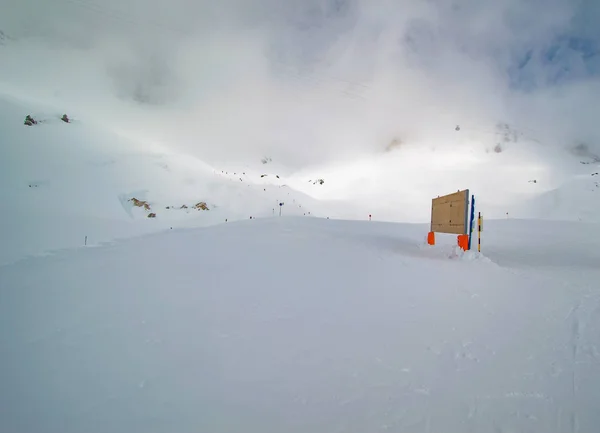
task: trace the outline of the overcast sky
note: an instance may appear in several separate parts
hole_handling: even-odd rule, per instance
[[[600,96],[600,2],[593,0],[287,0],[169,0],[0,0],[0,29],[20,44],[20,61],[34,68],[38,51],[24,47],[52,47],[72,54],[60,57],[63,80],[77,83],[78,102],[86,101],[90,108],[108,104],[105,93],[109,92],[119,104],[133,103],[142,105],[131,121],[144,123],[159,111],[161,122],[149,122],[146,132],[202,155],[270,153],[300,163],[380,149],[393,138],[442,142],[458,123],[466,129],[486,129],[503,120],[553,144],[564,145],[583,140],[594,146],[600,135],[597,128]],[[92,58],[94,67],[83,70],[80,66]],[[39,70],[39,80],[44,80],[44,70]]]

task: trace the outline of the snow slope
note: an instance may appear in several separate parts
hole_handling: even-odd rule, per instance
[[[179,229],[95,248],[79,248],[0,267],[0,431],[21,432],[262,432],[474,432],[593,433],[600,423],[597,403],[600,397],[600,295],[597,290],[600,273],[600,227],[596,224],[510,220],[486,222],[482,255],[455,253],[455,236],[439,236],[435,248],[423,245],[427,226],[301,218],[270,218],[197,229]]]
[[[279,211],[278,203],[283,202],[285,215],[326,215],[327,208],[306,195],[295,191],[286,185],[286,177],[259,163],[242,165],[236,172],[212,167],[193,157],[175,153],[156,143],[137,142],[114,131],[105,125],[96,125],[88,119],[70,113],[73,122],[69,124],[60,121],[63,111],[55,106],[22,97],[16,98],[4,93],[0,98],[0,183],[0,211],[3,223],[0,227],[0,264],[16,260],[31,254],[39,254],[49,250],[80,246],[87,242],[93,244],[183,226],[202,226],[253,217],[271,216]],[[147,201],[150,207],[148,211],[132,206],[131,198]],[[41,122],[31,127],[22,125],[26,114],[30,114]],[[190,208],[204,201],[210,210],[198,211]],[[146,218],[151,211],[158,216],[153,219]]]
[[[14,94],[6,85],[0,97],[0,126],[2,133],[0,152],[0,209],[4,223],[0,227],[3,246],[0,250],[0,264],[51,250],[109,241],[184,226],[202,226],[236,220],[277,215],[281,201],[284,215],[309,215],[335,218],[366,219],[370,213],[377,220],[422,222],[429,219],[430,198],[468,187],[478,198],[478,209],[488,218],[508,217],[600,221],[600,203],[597,179],[598,163],[583,164],[570,155],[571,164],[560,167],[552,161],[562,155],[539,152],[539,144],[526,143],[514,144],[501,154],[485,152],[480,144],[458,141],[452,146],[431,150],[421,144],[404,145],[390,153],[366,156],[360,161],[293,171],[279,163],[257,155],[256,160],[213,167],[195,157],[176,153],[168,148],[168,144],[136,140],[109,125],[96,125],[88,115],[69,112],[74,122],[67,125],[59,120],[65,109],[55,101],[51,104]],[[33,127],[23,126],[23,119],[27,112],[43,122]],[[133,198],[149,202],[150,210],[135,209],[129,200]],[[204,201],[211,210],[200,212],[189,208]],[[157,213],[155,220],[146,218],[149,212]],[[324,178],[324,185],[314,182]]]
[[[431,198],[469,188],[477,199],[478,209],[488,218],[506,218],[507,213],[512,217],[600,222],[600,188],[598,187],[600,163],[569,153],[566,149],[543,144],[526,138],[514,143],[504,143],[502,152],[498,153],[493,150],[497,137],[492,133],[480,133],[474,137],[467,135],[466,129],[459,132],[452,131],[438,143],[410,142],[400,145],[391,151],[368,155],[348,163],[306,168],[295,173],[290,183],[294,188],[323,200],[334,200],[359,203],[380,219],[391,221],[423,222],[430,220]],[[304,180],[322,176],[326,181],[319,189]]]
[[[573,177],[560,186],[554,189],[534,197],[524,204],[525,213],[544,219],[589,221],[596,222],[600,221],[600,165],[592,165],[585,169],[586,173]]]

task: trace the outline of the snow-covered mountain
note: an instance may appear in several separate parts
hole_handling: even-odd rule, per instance
[[[49,250],[103,242],[183,226],[203,226],[242,219],[269,217],[281,213],[285,215],[364,219],[370,214],[379,220],[421,222],[429,220],[430,198],[468,187],[477,197],[478,209],[488,218],[547,218],[590,221],[600,221],[600,193],[597,181],[598,163],[563,151],[543,152],[543,145],[530,141],[509,144],[501,154],[485,148],[464,130],[456,133],[454,145],[433,149],[421,143],[407,143],[391,151],[366,155],[359,160],[293,170],[267,156],[257,154],[254,160],[212,166],[191,155],[175,152],[163,144],[136,141],[115,128],[95,122],[93,118],[80,117],[63,106],[4,93],[0,97],[0,125],[3,140],[0,152],[1,210],[5,220],[1,229],[5,247],[0,255],[0,264]],[[39,122],[32,126],[24,125],[25,115],[30,115]],[[68,124],[59,119],[66,111],[71,116]],[[193,208],[203,202],[208,210]],[[572,161],[558,163],[559,158]]]
[[[327,206],[287,186],[288,178],[276,163],[263,164],[260,160],[233,168],[212,167],[191,156],[178,154],[148,143],[138,143],[89,121],[72,115],[69,123],[61,121],[62,111],[52,106],[0,96],[0,128],[2,132],[2,145],[0,149],[0,207],[3,217],[2,232],[3,246],[0,263],[18,259],[29,254],[38,254],[48,250],[98,243],[182,226],[203,226],[241,219],[270,217],[281,212],[285,215],[310,215],[326,217]],[[38,123],[32,126],[24,125],[25,115],[29,115]]]

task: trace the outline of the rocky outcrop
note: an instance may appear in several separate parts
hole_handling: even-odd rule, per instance
[[[127,201],[134,203],[132,204],[137,207],[141,207],[145,209],[146,211],[150,211],[151,209],[150,205],[145,201],[139,200],[135,198],[132,198]]]
[[[180,206],[166,206],[165,209],[168,210],[186,210],[191,209],[207,211],[209,208],[206,202],[201,201],[197,203],[192,206],[188,206],[187,204],[184,204]]]
[[[31,115],[27,115],[24,122],[24,125],[29,126],[37,125],[38,123],[38,121],[34,119]]]
[[[201,201],[189,207],[186,203],[180,206],[165,206],[164,210],[184,210],[193,209],[199,211],[208,211],[209,208],[206,202]],[[150,204],[146,201],[138,199],[134,197],[128,200],[133,206],[141,208],[148,212],[147,218],[155,218],[158,216],[154,211],[153,213]]]
[[[499,138],[499,141],[503,143],[514,143],[518,142],[522,135],[521,133],[513,128],[507,123],[500,122],[496,124],[495,130],[496,134]]]
[[[510,125],[506,123],[500,122],[495,125],[495,131],[496,143],[493,149],[495,153],[502,153],[504,150],[506,145],[512,143],[517,143],[524,137],[523,133],[515,129]]]

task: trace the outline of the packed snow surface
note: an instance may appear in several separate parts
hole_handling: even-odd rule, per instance
[[[600,291],[600,227],[596,224],[515,220],[485,222],[481,254],[457,252],[455,236],[438,235],[437,246],[424,245],[428,226],[296,217],[270,217],[202,228],[176,229],[102,246],[66,250],[42,257],[33,257],[0,267],[0,431],[17,433],[204,432],[223,433],[274,432],[485,432],[593,433],[600,424]]]

